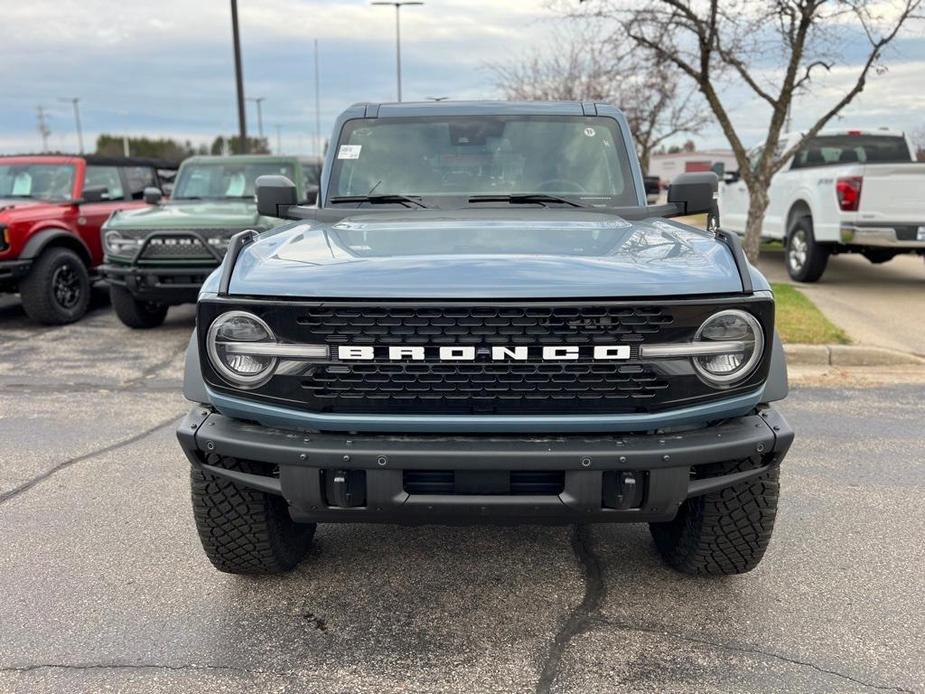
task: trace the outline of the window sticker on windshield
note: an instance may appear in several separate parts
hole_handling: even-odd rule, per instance
[[[341,145],[338,152],[338,159],[342,159],[355,160],[359,158],[362,147],[361,145]]]
[[[588,137],[594,137],[596,133],[595,129],[591,127],[586,127],[584,130],[584,134]]]

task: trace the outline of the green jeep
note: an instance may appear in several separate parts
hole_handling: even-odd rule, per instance
[[[201,285],[222,261],[232,235],[246,229],[264,231],[282,222],[278,219],[259,215],[255,199],[255,180],[262,175],[284,175],[294,181],[305,204],[315,204],[322,162],[316,158],[289,156],[238,155],[234,156],[196,156],[183,161],[172,197],[162,203],[160,190],[145,189],[145,200],[155,206],[143,209],[114,213],[101,229],[105,257],[101,272],[109,285],[111,301],[117,315],[126,326],[139,329],[156,327],[163,323],[169,306],[195,302]]]

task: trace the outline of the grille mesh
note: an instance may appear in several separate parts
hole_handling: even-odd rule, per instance
[[[564,306],[508,307],[474,306],[422,307],[349,307],[321,306],[310,309],[297,318],[297,323],[309,332],[311,341],[322,341],[328,344],[355,344],[462,345],[601,344],[615,341],[637,343],[656,335],[673,321],[671,313],[659,307]]]

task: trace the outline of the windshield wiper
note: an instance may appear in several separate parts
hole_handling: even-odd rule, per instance
[[[584,207],[584,205],[569,199],[555,195],[542,193],[524,193],[522,194],[503,194],[481,195],[473,196],[468,199],[469,203],[492,202],[508,202],[512,204],[539,204],[547,207],[546,203],[560,203],[575,207]]]
[[[413,205],[422,208],[428,208],[429,206],[423,203],[419,197],[396,194],[381,194],[379,195],[336,196],[330,199],[331,203],[367,202],[373,204],[381,204],[398,203],[403,204],[407,207]]]

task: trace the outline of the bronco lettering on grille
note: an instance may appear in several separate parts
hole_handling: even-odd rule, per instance
[[[545,361],[573,361],[583,358],[599,361],[630,360],[630,345],[607,345],[585,346],[568,345],[533,347],[523,346],[486,346],[482,347],[470,346],[390,346],[386,347],[342,345],[337,348],[337,359],[345,361],[372,361],[378,358],[393,361],[409,360],[414,361],[434,360],[439,361],[474,361],[478,358],[493,361],[527,361],[531,359]]]

